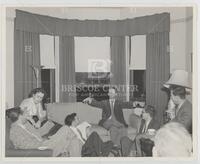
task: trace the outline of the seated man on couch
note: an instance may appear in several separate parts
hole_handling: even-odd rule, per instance
[[[111,88],[109,88],[108,95],[109,96],[109,100],[97,101],[89,97],[83,100],[83,102],[88,104],[102,109],[102,120],[100,120],[99,125],[110,131],[111,140],[114,144],[114,146],[119,147],[120,147],[120,140],[123,136],[127,136],[127,128],[128,126],[125,121],[122,109],[125,108],[132,108],[136,107],[137,102],[123,102],[116,99],[117,95],[117,90],[113,87]]]
[[[155,111],[153,107],[149,106],[147,106],[147,108],[142,114],[142,119],[140,128],[139,133],[136,137],[135,140],[131,140],[127,137],[123,137],[121,140],[122,154],[122,156],[130,156],[130,154],[131,150],[137,153],[138,154],[131,154],[134,156],[142,156],[140,140],[142,138],[148,138],[150,139],[154,137],[154,132],[153,134],[149,133],[149,131],[150,129],[155,132],[155,130],[159,129],[159,125],[157,121],[154,119]]]

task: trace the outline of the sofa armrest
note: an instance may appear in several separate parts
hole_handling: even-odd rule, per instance
[[[47,149],[47,150],[30,149],[29,149],[7,149],[5,152],[5,157],[51,157],[52,155],[52,150]]]

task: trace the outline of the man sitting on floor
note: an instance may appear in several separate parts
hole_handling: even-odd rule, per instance
[[[132,140],[127,137],[123,137],[121,140],[122,154],[122,156],[130,156],[131,149],[134,152],[138,153],[136,155],[135,153],[131,156],[142,156],[140,141],[141,138],[152,138],[153,136],[153,135],[148,133],[148,129],[153,129],[157,130],[159,128],[159,124],[157,122],[154,118],[155,111],[153,107],[148,106],[146,110],[142,113],[142,117],[140,129],[138,134],[135,139],[136,140]]]
[[[67,138],[69,142],[67,149],[68,152],[70,157],[80,157],[81,155],[84,156],[108,156],[109,153],[113,146],[112,142],[111,141],[105,142],[104,143],[96,132],[92,132],[89,136],[90,131],[89,133],[86,126],[86,134],[84,137],[83,134],[79,129],[80,128],[77,128],[80,123],[79,119],[76,113],[71,113],[73,114],[68,115],[65,120],[65,124],[67,128],[67,133],[66,133],[68,137]]]

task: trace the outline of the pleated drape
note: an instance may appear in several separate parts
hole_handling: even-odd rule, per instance
[[[110,81],[111,79],[111,85],[115,86],[116,89],[118,89],[118,93],[119,99],[124,100],[126,100],[126,63],[125,46],[125,37],[111,37],[111,76]]]
[[[76,92],[75,83],[76,85],[75,76],[75,64],[74,45],[74,37],[68,37],[60,36],[59,39],[59,71],[60,89],[60,102],[76,102]]]
[[[26,31],[44,34],[53,35],[51,34],[62,36],[88,36],[92,37],[97,36],[95,37],[114,36],[121,36],[140,35],[144,35],[148,33],[151,28],[151,32],[161,32],[170,30],[170,13],[163,13],[134,18],[121,20],[107,20],[109,19],[101,20],[87,20],[67,19],[63,19],[42,15],[35,14],[19,10],[16,10],[16,28],[22,31]]]
[[[167,94],[163,89],[163,83],[168,80],[170,73],[170,57],[168,52],[169,40],[169,32],[163,32],[159,33],[155,33],[149,34],[147,35],[146,46],[147,46],[146,53],[146,101],[147,105],[151,105],[155,107],[156,113],[155,117],[156,117],[161,126],[163,123],[163,113],[166,107],[168,99],[168,95]]]
[[[15,98],[14,102],[15,106],[18,106],[23,99],[28,97],[28,95],[33,88],[36,88],[36,78],[32,69],[31,66],[39,66],[40,64],[40,57],[39,34],[35,33],[27,32],[20,31],[15,29],[14,36],[14,92]],[[39,85],[41,85],[41,79],[39,76]]]

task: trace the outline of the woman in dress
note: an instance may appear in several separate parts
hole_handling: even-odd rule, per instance
[[[34,88],[29,95],[29,98],[23,100],[21,104],[20,103],[20,107],[23,112],[26,111],[27,113],[27,118],[30,123],[37,129],[40,129],[39,132],[42,135],[46,134],[54,125],[54,123],[46,120],[46,116],[47,116],[46,110],[43,109],[43,100],[45,96],[46,98],[46,92],[41,88]],[[43,128],[41,128],[43,120],[44,122],[47,121],[44,125],[43,124]]]
[[[53,150],[52,156],[56,157],[57,156],[64,155],[64,156],[68,154],[69,150],[70,141],[69,138],[68,130],[67,126],[64,126],[59,129],[56,134],[47,139],[42,137],[38,132],[28,120],[29,115],[28,111],[24,111],[20,110],[19,111],[15,110],[17,111],[12,111],[9,115],[9,117],[13,123],[12,123],[10,131],[10,139],[16,149],[38,149],[42,150],[49,149]]]

